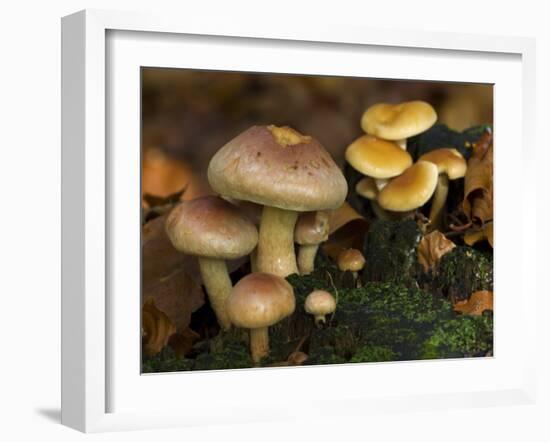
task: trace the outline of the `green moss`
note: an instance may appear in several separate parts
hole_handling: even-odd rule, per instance
[[[364,254],[367,263],[362,273],[362,281],[402,283],[412,286],[416,284],[414,279],[418,269],[416,248],[421,238],[421,231],[413,219],[396,221],[377,220],[371,224],[365,241]]]
[[[231,369],[252,367],[252,362],[247,347],[241,343],[227,343],[223,349],[221,349],[214,353],[201,353],[195,360],[194,370],[210,370]]]
[[[457,247],[443,256],[435,272],[432,283],[434,291],[449,299],[453,302],[468,299],[471,294],[478,290],[493,290],[493,265],[492,256],[488,254],[484,254],[470,247]]]
[[[338,355],[333,347],[328,346],[326,347],[319,348],[310,352],[309,356],[304,365],[315,365],[338,364],[345,363],[348,361],[344,358]]]
[[[345,289],[340,291],[340,298],[342,302],[365,305],[371,313],[380,313],[388,315],[397,315],[401,316],[405,319],[417,322],[432,322],[439,318],[451,317],[451,304],[444,300],[418,288],[411,288],[402,284],[398,284],[385,282],[368,282],[362,287],[357,289],[347,290]]]
[[[363,332],[362,328],[350,325],[340,324],[342,325],[328,327],[323,329],[317,329],[313,331],[310,339],[309,348],[310,354],[317,354],[324,348],[332,348],[335,355],[345,360],[349,360],[363,341]]]
[[[192,370],[194,366],[194,360],[177,356],[171,347],[166,347],[158,354],[151,357],[144,357],[142,363],[142,373],[159,373],[166,372],[185,371]]]
[[[452,320],[439,322],[430,337],[424,344],[420,358],[425,359],[443,358],[484,356],[493,350],[493,321],[492,314],[485,314],[481,316],[458,316]]]
[[[350,362],[376,362],[393,361],[398,359],[399,355],[390,349],[392,348],[387,347],[372,345],[367,345],[358,349],[354,356],[350,360]]]

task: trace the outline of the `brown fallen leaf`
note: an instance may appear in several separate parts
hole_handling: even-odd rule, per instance
[[[341,207],[335,210],[331,211],[329,219],[329,238],[321,247],[327,255],[336,260],[338,256],[343,250],[353,248],[362,250],[363,246],[363,238],[368,230],[369,224],[361,215],[346,202]]]
[[[482,225],[493,218],[493,137],[491,132],[487,131],[481,137],[474,145],[472,155],[468,161],[468,166],[464,183],[464,191],[463,210],[467,217],[476,225]]]
[[[178,332],[185,330],[189,324],[191,314],[204,304],[204,296],[201,286],[201,281],[197,263],[195,258],[178,252],[172,245],[165,232],[164,226],[165,215],[152,220],[143,226],[142,231],[142,299],[144,303],[150,298],[154,299],[155,306],[169,317],[176,327]]]
[[[190,322],[191,314],[204,304],[205,296],[201,287],[202,282],[196,257],[183,254],[175,249],[166,234],[164,225],[167,215],[162,215],[146,223],[142,228],[142,303],[151,297],[155,300],[156,307],[168,315],[180,333],[187,328]],[[227,261],[228,271],[232,272],[244,264],[248,256],[242,259]]]
[[[152,195],[158,198],[167,197],[176,193],[181,189],[186,187],[185,198],[190,199],[200,196],[208,192],[208,188],[204,184],[202,179],[194,172],[189,164],[169,156],[160,148],[147,146],[143,149],[142,168],[142,195],[148,194],[150,199]],[[142,199],[143,206],[149,207],[146,200]]]
[[[435,230],[423,237],[419,243],[417,248],[418,260],[423,267],[425,272],[427,272],[435,267],[440,261],[441,257],[456,247],[454,243],[446,238],[441,232]]]
[[[144,347],[145,353],[151,356],[160,352],[164,346],[166,346],[170,337],[176,332],[176,327],[164,312],[156,308],[153,298],[149,298],[142,306],[142,337],[144,341]]]
[[[301,365],[308,359],[308,355],[306,353],[299,351],[297,351],[290,354],[287,360],[289,365],[292,366],[296,366]]]
[[[173,334],[168,341],[168,345],[173,348],[176,355],[180,357],[185,356],[190,353],[193,348],[193,345],[200,339],[200,335],[191,329],[188,327],[180,332]]]
[[[471,246],[478,242],[486,239],[493,248],[493,221],[485,223],[481,229],[470,230],[465,233],[464,237],[464,241],[466,244]]]
[[[471,294],[470,299],[466,301],[459,301],[453,305],[453,309],[457,312],[467,315],[475,315],[479,316],[486,310],[493,310],[493,291],[481,290],[483,291],[477,291]]]

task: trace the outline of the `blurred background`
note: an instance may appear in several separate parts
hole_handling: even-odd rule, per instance
[[[397,102],[413,100],[425,100],[433,106],[438,114],[438,122],[459,131],[478,124],[493,124],[493,85],[335,77],[204,71],[176,69],[142,68],[142,193],[166,198],[186,187],[181,199],[191,199],[210,192],[206,176],[209,160],[218,149],[231,139],[252,125],[288,125],[305,134],[314,136],[329,150],[337,163],[343,165],[345,148],[363,133],[360,127],[361,114],[371,105],[380,102]]]

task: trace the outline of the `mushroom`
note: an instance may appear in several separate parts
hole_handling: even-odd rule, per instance
[[[333,313],[336,308],[336,301],[332,295],[328,292],[323,290],[315,290],[306,297],[304,308],[307,313],[313,315],[315,320],[316,325],[320,325],[321,323],[325,323],[325,315]]]
[[[383,209],[398,212],[405,212],[413,210],[424,205],[430,199],[434,192],[437,184],[438,176],[438,169],[433,163],[425,161],[418,161],[401,175],[391,180],[378,194],[378,202]]]
[[[408,152],[403,150],[394,142],[388,141],[369,135],[364,135],[357,139],[347,147],[345,154],[346,161],[355,169],[365,175],[374,178],[378,189],[382,189],[389,179],[399,175],[412,165],[412,158]]]
[[[306,275],[311,273],[314,269],[314,261],[320,244],[328,239],[329,229],[329,213],[326,211],[317,211],[315,212],[308,212],[300,215],[296,224],[294,235],[295,242],[300,245],[298,253],[298,268],[301,275]]]
[[[211,159],[208,169],[208,179],[212,188],[221,195],[264,205],[260,224],[257,254],[257,269],[262,272],[267,272],[284,277],[298,272],[294,247],[294,229],[299,212],[334,209],[342,205],[347,194],[347,183],[341,171],[323,146],[311,136],[302,135],[290,127],[262,126],[253,126],[223,146]]]
[[[433,198],[429,218],[431,223],[436,227],[440,225],[444,208],[448,193],[449,184],[449,180],[453,180],[464,177],[467,169],[467,165],[466,161],[460,153],[455,148],[439,148],[431,151],[421,156],[418,160],[428,161],[436,165],[439,173],[437,186]]]
[[[344,272],[348,271],[352,272],[354,282],[358,282],[357,281],[358,272],[364,268],[365,264],[365,259],[363,255],[360,251],[356,249],[351,248],[342,251],[338,256],[337,263],[340,270]]]
[[[256,246],[258,239],[257,229],[250,220],[241,213],[237,208],[221,198],[214,196],[207,196],[188,201],[182,202],[171,211],[167,218],[165,226],[167,234],[175,248],[184,253],[197,256],[203,282],[220,326],[225,330],[229,329],[231,324],[227,315],[225,304],[232,288],[225,260],[239,258],[251,253]]]
[[[385,210],[381,208],[377,201],[378,192],[378,188],[376,186],[375,180],[370,177],[366,176],[357,182],[355,189],[357,194],[369,200],[372,209],[376,217],[383,220],[386,220],[390,218],[389,214]]]
[[[258,272],[249,274],[241,279],[233,288],[226,304],[229,317],[235,327],[250,329],[250,349],[252,358],[255,365],[259,365],[260,360],[269,354],[269,342],[268,327],[275,324],[293,313],[295,308],[295,299],[292,286],[283,278],[269,273]]]
[[[386,140],[394,140],[402,149],[406,149],[406,139],[423,132],[430,128],[437,121],[437,114],[431,105],[423,101],[410,101],[405,103],[395,104],[380,103],[372,106],[367,109],[362,116],[361,122],[361,126],[366,133],[379,137]]]

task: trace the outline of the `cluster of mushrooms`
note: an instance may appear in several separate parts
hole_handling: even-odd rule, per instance
[[[315,257],[320,244],[328,239],[330,213],[344,204],[348,191],[346,179],[326,149],[314,137],[303,135],[290,127],[253,126],[224,145],[212,158],[208,167],[208,182],[217,194],[182,202],[171,211],[166,220],[166,231],[175,249],[197,257],[203,282],[220,327],[226,331],[233,326],[249,330],[251,357],[256,366],[269,352],[268,328],[294,312],[296,302],[292,286],[284,279],[291,274],[308,274],[313,270]],[[440,149],[423,156],[415,165],[406,149],[406,139],[428,129],[436,120],[435,110],[427,103],[415,101],[397,105],[377,104],[366,110],[361,123],[366,133],[346,149],[346,160],[366,177],[357,184],[357,192],[370,199],[378,216],[386,217],[387,212],[407,212],[423,205],[436,193],[432,206],[434,220],[438,217],[446,198],[447,180],[464,175],[465,161],[455,149]],[[316,324],[324,323],[326,315],[335,312],[337,302],[329,292],[317,290],[306,297],[304,310],[313,316]],[[349,249],[339,255],[337,264],[342,271],[350,271],[357,282],[357,274],[366,263],[359,250]],[[250,257],[251,272],[232,285],[225,261]],[[258,227],[245,212],[244,205],[249,204],[261,211]]]
[[[432,199],[429,218],[430,224],[434,227],[440,226],[443,210],[448,193],[449,180],[465,177],[467,162],[455,148],[442,148],[433,150],[419,157],[415,164],[407,150],[407,139],[428,130],[437,120],[436,112],[431,105],[422,101],[412,101],[398,104],[377,104],[369,108],[362,116],[361,127],[367,133],[349,145],[346,151],[346,160],[354,168],[365,176],[357,184],[355,189],[358,194],[370,200],[373,211],[379,218],[386,219],[406,214],[422,206]]]
[[[250,330],[250,348],[253,361],[257,365],[269,352],[268,328],[295,312],[295,298],[293,288],[284,278],[292,273],[299,273],[294,241],[301,244],[298,254],[302,272],[311,272],[318,245],[328,237],[328,224],[327,211],[336,209],[344,203],[348,189],[344,176],[324,147],[312,137],[303,135],[289,127],[253,126],[223,146],[211,159],[208,169],[208,179],[212,189],[220,196],[206,196],[181,203],[172,210],[166,220],[166,233],[177,250],[197,257],[202,279],[213,310],[222,329],[227,331],[232,325]],[[325,315],[335,311],[336,302],[330,293],[315,291],[307,297],[304,309],[315,317],[316,322],[322,322]],[[225,262],[250,255],[252,272],[244,277],[233,287]],[[236,202],[250,202],[262,206],[259,230]]]

